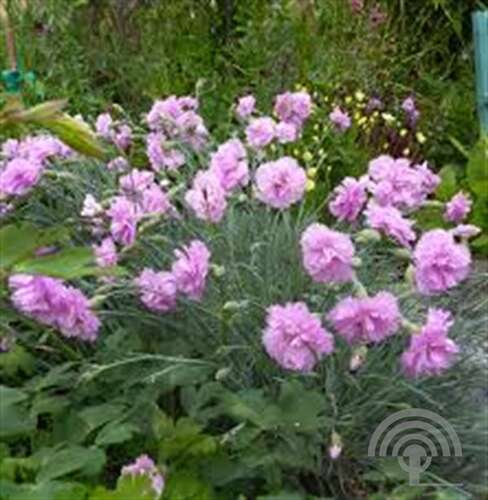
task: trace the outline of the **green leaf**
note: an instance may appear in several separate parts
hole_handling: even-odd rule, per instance
[[[471,190],[480,198],[488,198],[488,138],[482,138],[474,148],[470,155],[467,167],[467,179]]]
[[[101,429],[96,438],[95,444],[99,446],[107,446],[128,441],[132,439],[133,435],[139,431],[138,427],[132,424],[128,423],[110,422]]]
[[[68,280],[98,273],[91,247],[73,247],[61,251],[52,255],[25,260],[17,264],[14,268],[15,272],[33,274],[40,274]]]
[[[82,410],[79,414],[80,418],[85,421],[90,432],[114,420],[119,420],[124,414],[126,410],[126,406],[122,404],[114,404],[108,403],[89,407]]]
[[[26,400],[28,396],[26,393],[20,390],[1,385],[0,388],[0,401],[2,406],[9,406]]]
[[[190,470],[186,470],[184,471],[176,471],[173,473],[168,475],[168,479],[164,493],[164,499],[171,500],[214,500],[215,496],[212,490],[211,486],[199,479],[197,473]]]
[[[11,493],[7,495],[8,500],[85,500],[88,492],[87,487],[79,483],[63,482],[58,482],[54,481],[37,484],[26,484],[17,486],[17,488],[11,490]],[[3,493],[3,483],[1,486],[1,490]]]
[[[23,223],[19,225],[10,224],[0,229],[0,269],[10,268],[14,264],[23,260],[31,256],[35,250],[44,245],[51,244],[65,238],[67,233],[65,228],[41,229],[29,223]]]
[[[452,197],[458,190],[456,174],[456,168],[452,165],[447,165],[440,170],[439,174],[441,181],[436,191],[436,198],[442,201],[449,201]]]
[[[35,428],[36,421],[28,414],[27,410],[22,403],[27,399],[27,395],[21,391],[0,385],[0,438],[8,438],[32,432]]]
[[[42,457],[40,470],[37,476],[38,482],[45,482],[60,478],[69,474],[77,473],[83,476],[93,476],[99,473],[105,464],[106,459],[105,454],[101,449],[95,448],[86,448],[74,445],[69,447],[61,449],[54,449]]]

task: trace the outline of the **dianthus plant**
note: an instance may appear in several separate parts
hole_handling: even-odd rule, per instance
[[[104,164],[83,158],[53,138],[40,135],[4,142],[1,153],[0,194],[3,224],[30,223],[37,228],[67,227],[69,236],[48,247],[41,245],[28,254],[29,261],[1,269],[11,316],[8,343],[39,342],[23,331],[49,331],[68,352],[80,356],[89,371],[103,363],[131,361],[134,350],[148,355],[201,360],[210,366],[222,397],[211,419],[194,409],[201,380],[184,397],[186,411],[209,428],[224,414],[218,429],[240,422],[258,431],[248,434],[249,446],[265,446],[261,436],[275,433],[275,444],[269,444],[274,454],[290,453],[295,445],[307,456],[300,461],[275,457],[268,462],[282,471],[295,470],[290,479],[262,476],[274,486],[296,484],[302,471],[316,478],[318,491],[327,492],[326,477],[343,474],[330,465],[342,460],[355,464],[365,453],[368,434],[396,407],[421,405],[442,409],[444,394],[436,388],[460,383],[455,374],[464,367],[465,334],[466,312],[454,299],[471,273],[472,261],[468,243],[480,230],[464,221],[469,214],[470,200],[462,193],[444,207],[446,226],[422,232],[416,224],[416,211],[439,203],[429,201],[441,180],[427,164],[414,164],[407,158],[380,156],[364,166],[364,176],[344,179],[317,211],[307,210],[307,172],[291,154],[314,107],[307,92],[286,92],[276,97],[273,116],[259,114],[253,96],[242,97],[236,104],[233,134],[217,145],[199,113],[197,98],[172,96],[156,102],[140,123],[133,123],[118,110],[98,116],[95,127],[110,156]],[[315,421],[292,429],[295,441],[280,441],[287,414],[252,416],[228,402],[242,394],[241,408],[269,399],[285,406],[286,391],[303,387],[319,400]],[[48,264],[74,243],[90,245],[95,271],[82,276],[52,271]],[[161,369],[143,380],[156,386],[172,374]],[[465,395],[459,387],[451,396],[462,406]],[[150,476],[157,479],[158,496],[165,482],[151,469]],[[233,436],[224,445],[242,451]],[[118,345],[117,359],[110,359],[113,346]],[[259,474],[250,465],[243,475]]]

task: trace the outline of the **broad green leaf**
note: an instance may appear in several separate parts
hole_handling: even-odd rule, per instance
[[[480,198],[488,198],[488,138],[482,138],[472,151],[470,155],[467,167],[467,179],[471,190]]]
[[[66,229],[62,228],[40,229],[29,223],[23,223],[19,225],[11,224],[0,229],[0,269],[9,267],[31,256],[35,250],[44,245],[47,245],[61,240],[66,237]]]
[[[436,191],[436,196],[439,200],[444,201],[448,201],[458,190],[456,174],[456,168],[452,165],[447,165],[440,170],[439,174],[441,181]]]
[[[2,403],[0,406],[0,438],[9,438],[33,432],[36,427],[36,420],[29,416],[28,412],[22,405],[6,405]]]
[[[215,495],[210,485],[199,479],[196,472],[189,470],[182,471],[176,471],[173,473],[168,475],[168,479],[164,493],[164,499],[171,500],[215,500]]]
[[[14,268],[15,272],[33,274],[40,274],[68,280],[98,273],[98,268],[96,267],[92,249],[89,247],[73,247],[61,251],[52,255],[25,260],[17,264]]]
[[[0,355],[0,375],[13,376],[17,375],[20,371],[26,374],[32,374],[34,370],[34,364],[35,360],[33,356],[26,351],[21,345],[16,344],[7,352]]]
[[[128,441],[132,439],[133,435],[139,431],[138,427],[132,424],[128,423],[110,422],[101,429],[96,438],[95,445],[103,447]]]
[[[45,482],[60,478],[69,474],[77,473],[83,476],[93,476],[99,473],[103,467],[106,460],[105,453],[100,449],[94,447],[88,448],[74,445],[66,448],[54,450],[42,458],[40,470],[37,476],[37,482]]]
[[[124,414],[127,408],[122,404],[110,404],[109,403],[88,407],[82,410],[79,414],[80,418],[85,421],[90,432],[112,421],[120,419]]]
[[[87,487],[79,483],[61,482],[54,481],[52,482],[46,482],[38,484],[27,484],[21,485],[8,496],[8,500],[85,500],[88,492]]]
[[[13,405],[26,400],[29,397],[26,393],[18,389],[8,387],[2,385],[0,388],[0,401],[1,405],[5,407]]]

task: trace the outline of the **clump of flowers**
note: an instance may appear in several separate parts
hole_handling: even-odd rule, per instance
[[[141,302],[149,309],[153,311],[165,313],[171,311],[176,307],[177,291],[177,286],[175,278],[173,274],[169,272],[156,272],[150,269],[144,269],[135,282],[139,290]]]
[[[123,466],[121,472],[121,476],[130,476],[134,477],[141,476],[146,476],[150,479],[152,488],[156,499],[160,498],[163,492],[165,485],[165,479],[151,458],[147,455],[141,455],[133,463]]]
[[[220,222],[224,215],[227,205],[226,196],[226,192],[222,186],[219,178],[213,171],[199,171],[193,181],[192,188],[185,194],[185,201],[199,219],[205,220],[214,223]]]
[[[351,119],[348,114],[338,107],[335,107],[331,113],[330,112],[329,118],[332,123],[338,132],[343,132],[347,130],[351,127]]]
[[[347,177],[342,182],[332,193],[332,199],[329,203],[329,211],[338,219],[342,221],[353,222],[357,219],[367,201],[367,178],[356,179],[351,177]]]
[[[219,146],[216,152],[211,155],[210,166],[210,170],[219,180],[220,184],[225,191],[229,192],[238,187],[243,187],[247,185],[249,181],[249,170],[247,160],[247,153],[243,144],[239,139],[232,139]]]
[[[471,210],[472,202],[466,194],[459,192],[446,204],[444,216],[445,220],[451,222],[455,223],[459,223],[465,220]]]
[[[333,351],[333,338],[322,326],[319,319],[309,311],[303,302],[272,306],[268,309],[265,329],[263,333],[263,343],[268,354],[272,358],[281,366],[286,369],[305,372],[310,371],[320,359]]]

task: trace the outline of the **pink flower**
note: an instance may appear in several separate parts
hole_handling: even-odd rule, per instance
[[[254,112],[256,103],[256,98],[252,95],[248,95],[240,98],[238,101],[236,108],[236,113],[242,120],[248,117]]]
[[[111,233],[114,240],[119,243],[127,246],[133,244],[135,240],[137,231],[137,225],[139,218],[135,205],[125,197],[121,196],[115,198],[112,202],[107,214],[111,219]]]
[[[446,208],[444,216],[444,219],[449,222],[458,223],[462,222],[466,218],[469,213],[471,209],[472,202],[470,198],[462,192],[459,192],[446,204]]]
[[[403,217],[402,213],[396,208],[392,206],[380,206],[371,201],[365,211],[367,225],[374,229],[384,232],[388,236],[409,249],[412,242],[416,239],[416,235],[412,227],[414,223]]]
[[[283,157],[275,161],[262,164],[257,170],[255,176],[255,180],[257,195],[258,199],[274,208],[281,209],[289,208],[293,204],[301,200],[305,192],[306,184],[307,180],[305,172],[292,157]]]
[[[337,105],[329,115],[329,119],[338,131],[343,132],[351,127],[351,119],[347,113],[342,111]]]
[[[267,311],[266,326],[263,332],[263,342],[265,349],[269,356],[285,369],[303,372],[310,372],[319,360],[333,351],[333,337],[322,326],[318,317],[310,312],[305,303],[297,302],[284,305],[276,305],[269,307]]]
[[[302,235],[300,242],[302,252],[303,264],[307,272],[314,281],[322,283],[329,282],[341,283],[351,280],[353,276],[352,261],[355,252],[354,247],[348,235],[330,229],[326,226],[318,223],[313,223],[307,228]]]
[[[117,249],[111,237],[107,237],[98,245],[94,245],[94,251],[97,265],[101,267],[106,267],[115,266],[118,260]]]
[[[259,149],[263,148],[272,142],[275,136],[275,129],[276,125],[273,119],[269,117],[254,118],[247,127],[245,131],[247,141],[249,145],[255,149]]]
[[[175,121],[188,111],[196,111],[198,108],[198,100],[190,96],[177,97],[173,95],[165,99],[155,101],[151,109],[146,118],[149,126],[151,130],[160,131],[173,132]]]
[[[156,272],[150,269],[144,269],[139,276],[134,280],[139,289],[141,302],[150,310],[157,312],[168,312],[174,310],[176,306],[177,290],[176,280],[172,273],[168,272]]]
[[[128,170],[130,165],[126,158],[120,156],[115,158],[107,163],[107,169],[111,171],[119,172],[123,172]]]
[[[277,124],[275,131],[276,131],[276,137],[279,143],[284,144],[296,141],[300,135],[300,131],[298,127],[290,122],[286,122],[282,121]]]
[[[470,224],[461,224],[450,230],[450,232],[455,238],[468,239],[473,238],[477,236],[482,232],[480,228],[474,225]]]
[[[440,229],[435,229],[424,234],[417,243],[414,253],[415,275],[416,282],[419,292],[426,295],[430,295],[443,292],[457,285],[465,279],[469,274],[471,262],[471,256],[468,248],[462,244],[456,243],[453,236],[450,232]]]
[[[386,155],[382,155],[370,162],[368,172],[372,180],[370,188],[374,196],[376,202],[381,205],[393,205],[399,208],[413,209],[421,206],[429,195],[435,190],[441,179],[431,171],[426,164],[412,166],[410,160],[403,158],[395,159]]]
[[[356,14],[360,14],[364,7],[364,0],[350,0],[350,4],[351,10]]]
[[[200,301],[203,295],[209,268],[210,252],[204,243],[198,240],[192,240],[189,245],[185,246],[181,249],[175,250],[175,255],[177,259],[173,264],[172,268],[172,272],[176,280],[178,291],[182,293],[192,300]]]
[[[409,348],[403,354],[401,358],[402,367],[406,375],[413,378],[424,376],[438,376],[448,369],[454,363],[456,356],[460,350],[457,344],[447,337],[448,331],[453,324],[452,316],[449,312],[444,310],[431,308],[428,312],[427,321],[419,333],[411,335]]]
[[[185,163],[185,156],[181,151],[174,147],[170,147],[167,138],[162,132],[149,133],[146,139],[146,152],[153,170],[158,171],[165,168],[171,171],[176,169]]]
[[[334,327],[337,331],[350,345],[358,343],[378,343],[390,336],[394,335],[399,328],[401,317],[396,298],[391,294],[387,292],[380,292],[372,297],[358,298],[348,297],[339,302],[328,315],[328,319],[333,323]]]
[[[22,196],[31,190],[39,181],[43,171],[43,165],[39,162],[34,162],[20,158],[15,158],[7,163],[2,167],[0,167],[0,195],[5,196]]]
[[[72,155],[72,150],[58,139],[52,136],[46,135],[40,135],[38,136],[30,136],[20,141],[11,139],[5,142],[2,148],[2,155],[8,160],[19,158],[35,163],[39,163],[44,164],[49,159],[53,157],[59,157],[64,158]]]
[[[220,222],[224,216],[227,205],[226,196],[226,192],[221,185],[219,178],[212,171],[199,171],[193,180],[192,188],[185,193],[185,201],[193,210],[197,218],[214,223]]]
[[[174,137],[181,140],[181,141],[197,151],[201,150],[208,140],[208,131],[201,116],[191,110],[183,113],[175,120],[175,124],[177,132]]]
[[[300,130],[310,115],[312,110],[312,101],[310,95],[306,92],[286,92],[277,96],[275,102],[274,111],[281,121],[293,124]]]
[[[156,466],[153,460],[147,455],[142,455],[136,459],[134,463],[124,466],[121,471],[121,476],[147,476],[151,481],[152,488],[155,494],[155,499],[159,499],[164,489],[165,483],[164,477]]]
[[[108,113],[101,113],[97,118],[95,125],[95,129],[98,135],[106,140],[110,140],[112,131],[113,121],[111,115]]]
[[[90,309],[89,302],[81,291],[73,287],[65,285],[62,280],[39,275],[35,276],[23,274],[14,274],[9,279],[9,287],[12,292],[11,301],[19,311],[41,323],[57,329],[66,337],[72,337],[91,342],[96,340],[100,322]]]
[[[112,139],[115,145],[121,149],[125,150],[131,145],[132,141],[132,129],[126,124],[119,124],[115,129],[113,133]]]
[[[156,214],[166,214],[174,210],[167,195],[157,184],[153,183],[142,192],[142,200],[138,203],[143,213],[147,215]]]
[[[216,152],[211,155],[210,168],[209,170],[218,178],[223,189],[228,192],[239,186],[244,186],[248,184],[249,180],[249,171],[247,161],[247,156],[246,151],[242,143],[239,139],[232,139],[219,146]]]
[[[122,176],[119,180],[119,187],[124,194],[130,196],[134,196],[140,194],[151,185],[153,184],[154,178],[154,173],[147,171],[141,171],[134,168],[128,175]]]
[[[338,187],[333,191],[333,198],[329,204],[329,209],[332,214],[342,221],[354,222],[360,213],[367,200],[366,188],[367,180],[363,178],[358,180],[352,177],[346,177]]]

